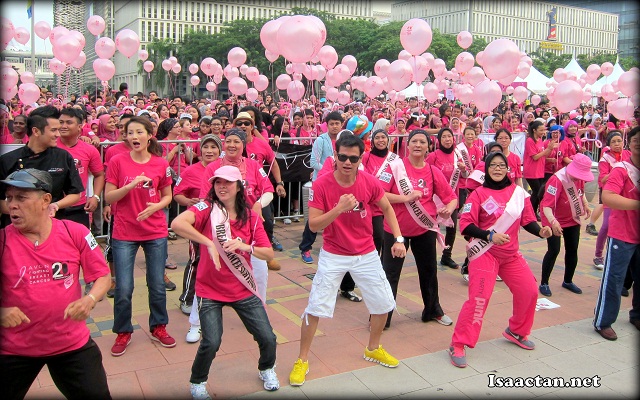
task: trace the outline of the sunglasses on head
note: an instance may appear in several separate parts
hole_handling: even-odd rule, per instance
[[[360,160],[361,156],[348,156],[344,154],[337,154],[337,159],[341,162],[345,162],[348,160],[353,164],[357,163]]]
[[[252,124],[251,122],[247,121],[239,121],[234,124],[237,126],[251,126]]]

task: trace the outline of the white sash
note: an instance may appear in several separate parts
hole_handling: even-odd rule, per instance
[[[458,157],[462,158],[457,150],[458,149],[454,149],[454,161],[453,163],[454,169],[449,182],[450,187],[455,191],[459,181],[461,174],[461,170],[457,169]]]
[[[631,163],[626,161],[622,161],[619,166],[620,167],[624,167],[626,170],[629,177],[633,183],[636,189],[636,190],[640,191],[640,172],[637,167]]]
[[[479,170],[475,170],[469,175],[468,179],[471,179],[481,184],[483,184],[485,180],[485,173]]]
[[[467,174],[469,171],[473,171],[473,166],[472,164],[470,155],[469,155],[467,147],[465,143],[459,143],[456,147],[456,148],[460,153],[462,159],[466,167]]]
[[[614,157],[608,153],[606,153],[602,156],[601,161],[605,161],[609,163],[609,165],[613,168],[617,166],[620,166],[621,162],[616,161],[615,157]]]
[[[390,164],[392,162],[399,157],[394,153],[390,152],[389,151],[383,163],[375,175],[376,178],[379,178],[380,176]]]
[[[233,273],[236,278],[250,291],[264,302],[259,293],[255,279],[253,275],[252,269],[247,263],[245,258],[234,252],[228,252],[223,249],[222,244],[228,240],[232,240],[231,235],[229,219],[223,213],[219,206],[213,203],[210,217],[211,221],[213,243],[218,254],[224,263]],[[215,259],[213,263],[218,264]]]
[[[504,212],[489,229],[497,233],[505,233],[514,223],[520,219],[525,204],[525,199],[530,196],[522,187],[517,185],[511,197],[507,203]],[[487,251],[493,246],[492,242],[482,239],[475,238],[466,245],[467,256],[470,262],[471,261],[479,257]]]
[[[566,195],[569,201],[572,215],[573,218],[579,225],[581,222],[579,217],[585,214],[584,206],[583,205],[577,189],[573,181],[566,173],[566,167],[555,173],[556,177],[559,179],[563,186]]]
[[[447,248],[444,241],[444,235],[440,232],[438,222],[431,217],[424,208],[418,199],[417,201],[403,203],[411,216],[417,225],[428,230],[436,232],[437,236],[437,241],[445,248]],[[399,193],[406,195],[411,194],[413,190],[413,187],[407,174],[403,161],[400,159],[395,159],[390,165]]]

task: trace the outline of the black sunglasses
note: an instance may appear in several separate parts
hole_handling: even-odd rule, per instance
[[[344,154],[337,154],[337,159],[341,162],[345,162],[348,160],[347,159],[353,164],[357,163],[360,160],[361,156],[348,156]]]
[[[251,126],[252,124],[251,122],[247,121],[239,121],[234,124],[237,126]]]

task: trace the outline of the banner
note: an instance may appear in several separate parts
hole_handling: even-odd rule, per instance
[[[311,174],[313,171],[310,164],[310,158],[312,147],[311,145],[295,145],[282,141],[276,150],[276,154],[275,156],[280,168],[282,181],[287,182],[307,182],[311,180]]]

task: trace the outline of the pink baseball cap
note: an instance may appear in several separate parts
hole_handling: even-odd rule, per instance
[[[238,181],[242,181],[242,176],[240,171],[237,167],[233,166],[222,166],[215,171],[213,176],[210,180],[212,184],[214,183],[217,178],[221,178],[226,180],[230,182]]]
[[[574,156],[572,161],[567,167],[567,173],[573,178],[587,182],[594,181],[594,176],[591,170],[592,161],[589,157],[583,154],[578,153]]]

